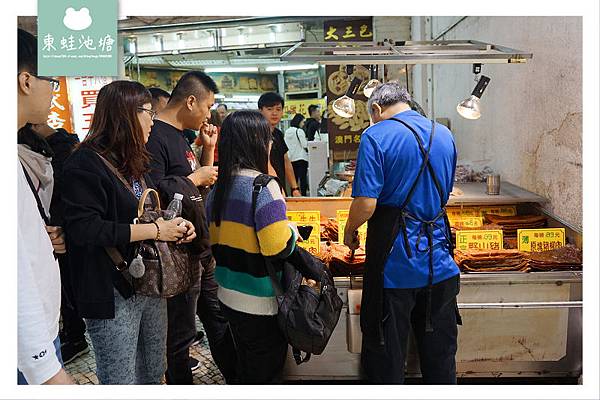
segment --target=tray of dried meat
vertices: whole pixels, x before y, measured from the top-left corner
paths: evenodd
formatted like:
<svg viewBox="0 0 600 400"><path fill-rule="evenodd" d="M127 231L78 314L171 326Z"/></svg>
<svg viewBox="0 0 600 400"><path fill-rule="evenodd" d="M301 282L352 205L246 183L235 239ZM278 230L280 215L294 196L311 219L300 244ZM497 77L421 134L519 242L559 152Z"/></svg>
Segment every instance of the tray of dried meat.
<svg viewBox="0 0 600 400"><path fill-rule="evenodd" d="M517 237L517 229L536 229L545 227L547 222L547 217L542 215L528 215L506 216L501 216L493 214L485 214L484 219L486 223L491 223L500 226L503 231L504 236Z"/></svg>
<svg viewBox="0 0 600 400"><path fill-rule="evenodd" d="M327 264L333 276L340 276L359 275L363 274L366 255L364 247L359 247L353 254L347 246L329 242L322 244L319 258L326 264Z"/></svg>
<svg viewBox="0 0 600 400"><path fill-rule="evenodd" d="M505 250L495 250L491 251L485 250L455 250L454 258L461 271L466 272L488 272L517 271L526 272L528 269L527 263L522 252L512 249Z"/></svg>
<svg viewBox="0 0 600 400"><path fill-rule="evenodd" d="M531 271L554 271L577 270L582 270L582 250L570 244L557 249L540 252L526 253L525 260Z"/></svg>

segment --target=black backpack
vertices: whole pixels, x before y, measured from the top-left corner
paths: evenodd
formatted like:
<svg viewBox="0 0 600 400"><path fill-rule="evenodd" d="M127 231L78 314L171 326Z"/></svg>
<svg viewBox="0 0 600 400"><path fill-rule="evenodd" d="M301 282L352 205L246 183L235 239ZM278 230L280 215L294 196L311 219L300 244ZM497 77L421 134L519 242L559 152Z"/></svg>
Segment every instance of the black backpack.
<svg viewBox="0 0 600 400"><path fill-rule="evenodd" d="M327 267L319 260L303 248L296 246L292 254L284 260L281 281L277 279L273 262L265 256L265 263L276 297L278 305L278 325L292 348L295 361L298 365L309 360L312 354L322 354L339 319L343 303L335 288L333 278ZM255 213L258 194L275 178L262 174L255 178L253 185L252 209ZM307 285L302 285L303 277L313 279L319 284L320 292ZM301 358L301 350L307 353L305 357Z"/></svg>

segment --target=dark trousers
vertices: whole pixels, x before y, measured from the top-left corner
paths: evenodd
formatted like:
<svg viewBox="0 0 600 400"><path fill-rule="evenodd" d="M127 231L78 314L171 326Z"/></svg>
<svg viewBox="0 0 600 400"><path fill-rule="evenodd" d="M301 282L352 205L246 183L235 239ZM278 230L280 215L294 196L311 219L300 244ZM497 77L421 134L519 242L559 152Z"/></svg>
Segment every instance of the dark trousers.
<svg viewBox="0 0 600 400"><path fill-rule="evenodd" d="M192 373L189 364L189 348L195 339L196 333L196 326L195 322L196 306L200 291L200 287L193 287L186 292L167 299L167 313L168 319L167 342L167 369L165 375L167 384L193 384Z"/></svg>
<svg viewBox="0 0 600 400"><path fill-rule="evenodd" d="M86 326L84 320L79 315L75 305L69 266L65 255L58 255L58 261L60 270L61 282L61 305L60 309L62 321L62 329L61 340L65 343L74 343L85 339Z"/></svg>
<svg viewBox="0 0 600 400"><path fill-rule="evenodd" d="M400 384L404 383L405 364L409 334L412 327L417 342L421 373L425 384L456 384L456 369L455 356L457 349L457 318L459 318L456 297L459 291L459 275L432 286L431 316L433 332L425 332L427 288L409 289L384 289L383 302L383 322L384 346L374 339L363 337L361 363L368 379L371 383L388 384Z"/></svg>
<svg viewBox="0 0 600 400"><path fill-rule="evenodd" d="M293 161L292 164L295 176L299 186L302 196L307 196L308 182L307 172L308 168L308 162L304 160Z"/></svg>
<svg viewBox="0 0 600 400"><path fill-rule="evenodd" d="M232 332L227 319L225 317L220 305L217 295L218 285L214 276L215 268L214 260L210 267L204 269L201 282L201 291L197 303L197 314L204 327L213 360L225 378L226 383L230 383L235 382L236 370L236 355L234 342Z"/></svg>
<svg viewBox="0 0 600 400"><path fill-rule="evenodd" d="M268 316L254 315L236 311L226 306L221 303L221 308L229 322L233 333L237 355L237 366L238 376L237 384L276 384L282 382L282 373L287 353L288 345L277 324L277 316Z"/></svg>
<svg viewBox="0 0 600 400"><path fill-rule="evenodd" d="M232 333L228 323L221 310L217 296L218 285L214 277L215 267L214 263L203 270L200 287L191 288L188 292L167 299L168 319L167 348L167 363L166 380L167 384L193 384L192 373L189 366L189 348L195 339L197 333L195 319L197 313L204 327L213 359L215 363L223 375L227 383L235 381L236 367L236 356Z"/></svg>

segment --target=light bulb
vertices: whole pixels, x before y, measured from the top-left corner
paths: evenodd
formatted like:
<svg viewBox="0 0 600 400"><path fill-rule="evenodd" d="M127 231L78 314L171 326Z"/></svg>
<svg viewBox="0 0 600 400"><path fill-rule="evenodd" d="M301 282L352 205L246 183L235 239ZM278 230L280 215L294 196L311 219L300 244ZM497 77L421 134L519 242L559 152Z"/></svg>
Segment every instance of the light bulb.
<svg viewBox="0 0 600 400"><path fill-rule="evenodd" d="M354 100L346 95L334 100L332 107L336 114L344 118L351 118L355 113L355 105Z"/></svg>
<svg viewBox="0 0 600 400"><path fill-rule="evenodd" d="M469 98L462 101L457 105L457 112L463 117L467 119L475 120L480 118L481 114L480 103L480 99L472 94Z"/></svg>
<svg viewBox="0 0 600 400"><path fill-rule="evenodd" d="M371 79L364 87L363 92L365 96L365 97L370 98L371 95L375 88L380 85L380 82L376 79Z"/></svg>

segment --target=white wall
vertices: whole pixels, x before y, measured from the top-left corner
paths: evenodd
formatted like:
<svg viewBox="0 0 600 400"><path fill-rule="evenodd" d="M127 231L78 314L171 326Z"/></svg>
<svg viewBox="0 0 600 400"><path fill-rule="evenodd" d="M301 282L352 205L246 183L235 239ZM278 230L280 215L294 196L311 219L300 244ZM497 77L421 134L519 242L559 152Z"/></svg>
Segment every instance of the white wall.
<svg viewBox="0 0 600 400"><path fill-rule="evenodd" d="M432 108L436 118L449 118L455 135L460 159L485 162L501 174L503 179L532 191L549 199L548 210L576 228L582 227L582 20L578 17L466 17L439 39L472 39L532 52L534 57L525 64L510 65L504 64L484 65L482 73L492 79L482 98L482 117L475 121L463 119L456 112L457 103L469 95L475 85L471 65L434 65L432 76ZM461 17L430 17L428 36L435 38L459 21ZM423 76L415 77L414 82L423 81Z"/></svg>

